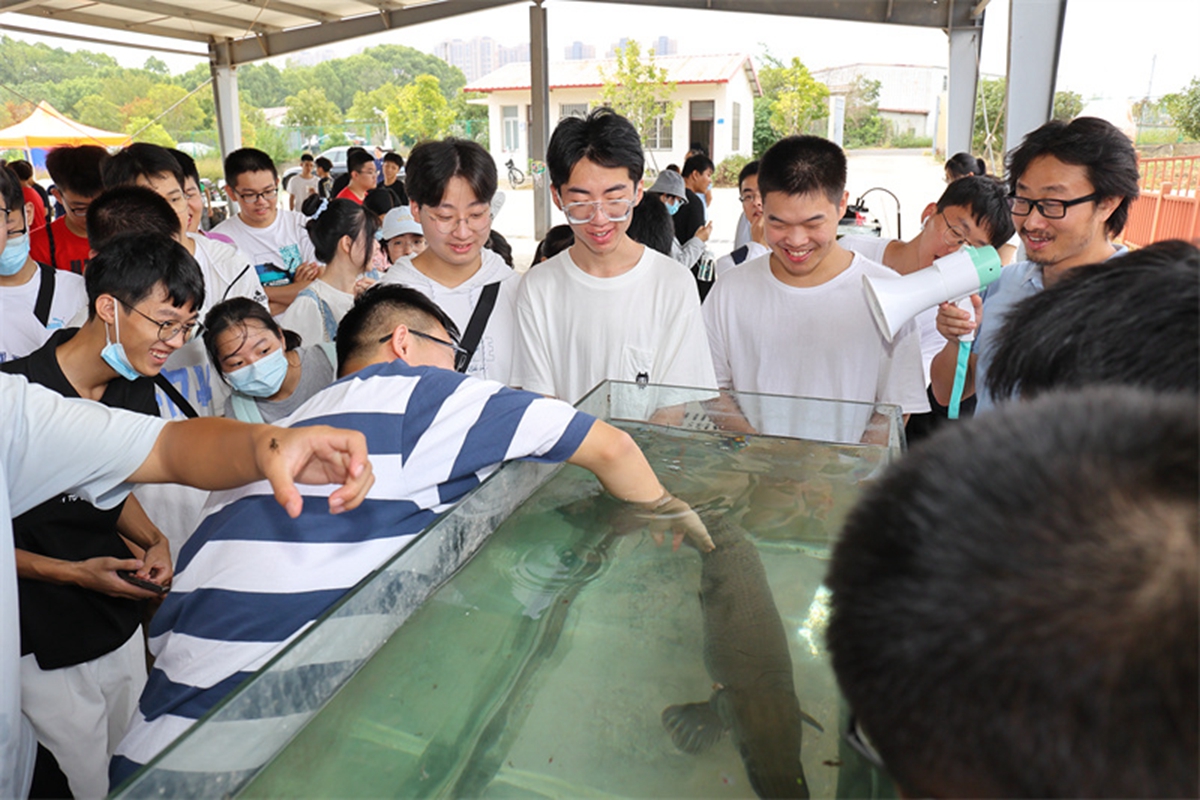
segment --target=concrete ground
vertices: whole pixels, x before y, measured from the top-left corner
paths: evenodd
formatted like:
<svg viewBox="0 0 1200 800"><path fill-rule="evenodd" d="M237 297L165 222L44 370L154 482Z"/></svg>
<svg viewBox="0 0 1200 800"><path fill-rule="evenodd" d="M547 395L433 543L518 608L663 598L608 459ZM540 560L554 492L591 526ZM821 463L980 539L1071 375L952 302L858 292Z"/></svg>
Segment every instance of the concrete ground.
<svg viewBox="0 0 1200 800"><path fill-rule="evenodd" d="M919 229L921 212L928 203L935 202L945 188L942 162L934 159L923 150L882 149L849 151L847 191L853 203L872 187L883 187L895 194L900 202L900 236L905 239L913 237ZM506 196L504 206L495 221L494 228L503 234L513 247L515 268L523 272L531 262L538 242L534 239L533 194L528 184L512 191L502 179L499 186ZM714 188L714 198L710 216L715 222L709 249L718 257L731 250L737 221L741 211L737 190L733 188ZM896 238L896 202L884 192L866 193L865 201L871 216L880 220L884 237ZM556 208L552 213L552 224L562 224L566 219Z"/></svg>

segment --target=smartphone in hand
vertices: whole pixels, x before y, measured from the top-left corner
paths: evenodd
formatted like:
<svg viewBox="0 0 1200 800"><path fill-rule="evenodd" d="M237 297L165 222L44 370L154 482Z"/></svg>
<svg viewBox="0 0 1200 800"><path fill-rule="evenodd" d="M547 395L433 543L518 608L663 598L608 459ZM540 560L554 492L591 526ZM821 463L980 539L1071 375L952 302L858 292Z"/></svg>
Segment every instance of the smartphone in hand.
<svg viewBox="0 0 1200 800"><path fill-rule="evenodd" d="M156 593L162 595L168 592L170 587L158 584L148 580L138 577L135 572L124 570L118 570L117 575L127 582L133 585Z"/></svg>

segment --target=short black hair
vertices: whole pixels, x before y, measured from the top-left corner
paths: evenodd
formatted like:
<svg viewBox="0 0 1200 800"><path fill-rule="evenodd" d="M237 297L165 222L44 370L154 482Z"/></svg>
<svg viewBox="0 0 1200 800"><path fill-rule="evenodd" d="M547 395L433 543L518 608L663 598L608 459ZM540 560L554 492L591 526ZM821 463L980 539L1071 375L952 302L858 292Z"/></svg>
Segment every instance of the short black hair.
<svg viewBox="0 0 1200 800"><path fill-rule="evenodd" d="M114 188L119 186L136 185L139 178L148 178L163 175L175 176L182 190L185 180L185 175L178 161L166 148L153 144L140 142L128 145L102 163L101 174L105 188Z"/></svg>
<svg viewBox="0 0 1200 800"><path fill-rule="evenodd" d="M764 197L771 192L780 192L792 196L801 196L816 193L822 194L834 204L839 205L843 198L847 176L847 160L841 147L825 138L809 135L784 137L766 151L759 163L759 192Z"/></svg>
<svg viewBox="0 0 1200 800"><path fill-rule="evenodd" d="M89 205L86 218L86 229L90 246L98 252L111 239L119 235L141 232L155 234L168 238L177 237L182 233L182 226L178 215L167 200L150 188L134 185L126 185L104 191Z"/></svg>
<svg viewBox="0 0 1200 800"><path fill-rule="evenodd" d="M1125 387L1101 387L1010 404L962 424L943 428L870 482L843 526L825 583L832 592L827 642L840 690L901 790L911 797L1196 797L1200 730L1198 703L1200 635L1198 513L1200 438L1195 396L1157 394Z"/></svg>
<svg viewBox="0 0 1200 800"><path fill-rule="evenodd" d="M471 140L448 138L443 140L423 142L414 147L409 156L405 182L406 192L411 201L424 206L435 207L441 204L450 180L458 176L467 182L479 202L490 203L497 190L497 173L495 163L490 154L479 144Z"/></svg>
<svg viewBox="0 0 1200 800"><path fill-rule="evenodd" d="M997 249L1010 240L1015 230L1007 200L1007 185L991 177L971 176L954 181L948 185L937 202L937 211L942 212L951 207L967 208L975 222L988 230L990 244Z"/></svg>
<svg viewBox="0 0 1200 800"><path fill-rule="evenodd" d="M672 245L675 240L675 229L669 212L659 197L659 193L645 192L641 201L633 210L630 223L626 233L631 239L669 257L671 256Z"/></svg>
<svg viewBox="0 0 1200 800"><path fill-rule="evenodd" d="M332 171L333 167L332 161L326 157L322 156L314 159L314 165L326 171Z"/></svg>
<svg viewBox="0 0 1200 800"><path fill-rule="evenodd" d="M352 147L347 150L346 159L347 171L351 173L361 172L368 163L373 164L374 160L373 156L365 149L361 147Z"/></svg>
<svg viewBox="0 0 1200 800"><path fill-rule="evenodd" d="M274 179L278 179L277 169L271 157L263 151L253 148L241 148L230 153L224 160L224 175L226 183L231 189L236 186L237 178L243 173L265 171L270 172Z"/></svg>
<svg viewBox="0 0 1200 800"><path fill-rule="evenodd" d="M131 307L149 296L156 286L162 284L173 306L180 307L189 302L197 312L204 304L205 294L204 278L198 263L177 240L154 233L135 232L116 235L103 243L89 263L84 275L88 303L89 319L95 318L97 297L107 293Z"/></svg>
<svg viewBox="0 0 1200 800"><path fill-rule="evenodd" d="M552 227L547 233L545 238L539 242L534 254L533 265L549 259L561 252L571 247L574 243L574 232L570 225L562 224Z"/></svg>
<svg viewBox="0 0 1200 800"><path fill-rule="evenodd" d="M398 205L396 197L391 190L385 187L379 187L368 190L361 205L377 217L382 218L390 210Z"/></svg>
<svg viewBox="0 0 1200 800"><path fill-rule="evenodd" d="M342 236L350 236L353 241L365 241L369 244L373 242L375 233L378 227L373 216L357 203L346 199L333 199L319 216L307 222L306 228L314 247L315 254L318 260L327 264L332 260ZM368 246L365 257L366 261L360 267L365 271L371 260L371 250Z"/></svg>
<svg viewBox="0 0 1200 800"><path fill-rule="evenodd" d="M1106 229L1111 236L1116 236L1124 229L1133 200L1139 196L1139 176L1136 150L1128 137L1109 122L1095 117L1079 117L1068 123L1056 120L1048 122L1027 135L1020 145L1006 156L1009 191L1017 195L1017 184L1033 160L1043 156L1052 156L1064 163L1085 167L1089 181L1101 198L1119 197L1121 202L1106 221Z"/></svg>
<svg viewBox="0 0 1200 800"><path fill-rule="evenodd" d="M1200 394L1200 249L1184 241L1159 242L1093 266L1074 268L1051 287L1018 303L1005 316L986 376L988 391L999 399L1019 395L1025 399L1056 388L1075 388L1098 384L1132 385L1164 392L1183 391Z"/></svg>
<svg viewBox="0 0 1200 800"><path fill-rule="evenodd" d="M739 174L738 181L738 186L740 190L745 180L749 177L757 175L759 170L759 161L756 159L747 163L742 169Z"/></svg>
<svg viewBox="0 0 1200 800"><path fill-rule="evenodd" d="M513 254L513 250L507 239L498 231L491 229L487 240L484 246L501 257L508 267L514 268Z"/></svg>
<svg viewBox="0 0 1200 800"><path fill-rule="evenodd" d="M168 152L173 156L180 166L185 178L192 178L199 187L200 185L200 176L194 159L188 154L177 149L168 149Z"/></svg>
<svg viewBox="0 0 1200 800"><path fill-rule="evenodd" d="M19 177L7 162L0 171L0 196L11 213L20 210L24 220L24 213L25 201L22 187Z"/></svg>
<svg viewBox="0 0 1200 800"><path fill-rule="evenodd" d="M203 342L212 365L223 381L228 382L221 365L221 361L217 348L217 338L226 331L232 328L239 328L242 333L243 343L249 334L245 324L249 320L254 320L273 333L284 342L284 351L292 351L301 346L302 342L300 335L292 331L282 329L267 309L260 303L245 297L236 297L224 301L212 307L206 314L204 320Z"/></svg>
<svg viewBox="0 0 1200 800"><path fill-rule="evenodd" d="M318 209L320 209L323 203L327 206L330 201L316 194L310 194L302 201L300 210L303 215L310 218L317 213Z"/></svg>
<svg viewBox="0 0 1200 800"><path fill-rule="evenodd" d="M698 172L702 173L711 169L716 169L712 159L703 153L695 153L687 158L682 167L681 173L685 178L694 173Z"/></svg>
<svg viewBox="0 0 1200 800"><path fill-rule="evenodd" d="M987 176L986 161L966 152L958 152L947 160L945 167L956 180L971 176Z"/></svg>
<svg viewBox="0 0 1200 800"><path fill-rule="evenodd" d="M403 157L399 154L393 151L388 151L383 155L382 160L385 163L391 163L399 167L404 167L405 162Z"/></svg>
<svg viewBox="0 0 1200 800"><path fill-rule="evenodd" d="M381 338L402 324L418 329L426 327L431 320L438 321L455 342L459 339L459 331L452 319L435 303L420 291L401 284L381 283L369 288L357 297L354 304L339 323L336 342L340 378L348 362L376 352Z"/></svg>
<svg viewBox="0 0 1200 800"><path fill-rule="evenodd" d="M641 139L631 122L606 106L594 108L585 118L569 117L560 121L552 134L547 151L546 162L552 184L556 189L566 184L575 165L585 158L604 168L624 168L636 187L641 181L644 170L644 153Z"/></svg>
<svg viewBox="0 0 1200 800"><path fill-rule="evenodd" d="M8 162L8 166L21 181L27 181L32 179L34 173L32 165L26 159L16 159Z"/></svg>
<svg viewBox="0 0 1200 800"><path fill-rule="evenodd" d="M67 146L53 148L46 156L45 163L47 171L57 188L85 197L96 197L104 188L101 176L101 165L108 157L107 151L102 147L94 145L82 145L73 147Z"/></svg>
<svg viewBox="0 0 1200 800"><path fill-rule="evenodd" d="M312 154L305 152L307 153L302 153L299 159L300 162L313 162L314 158Z"/></svg>

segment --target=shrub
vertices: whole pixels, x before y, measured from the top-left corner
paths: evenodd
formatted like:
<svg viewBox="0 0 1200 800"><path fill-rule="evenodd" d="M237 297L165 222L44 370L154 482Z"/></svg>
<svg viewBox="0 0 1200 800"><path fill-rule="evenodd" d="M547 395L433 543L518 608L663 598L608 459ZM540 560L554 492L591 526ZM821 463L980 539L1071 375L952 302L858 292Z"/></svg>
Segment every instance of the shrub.
<svg viewBox="0 0 1200 800"><path fill-rule="evenodd" d="M738 187L738 177L742 169L753 159L749 156L743 155L731 155L722 160L714 171L713 180L715 187Z"/></svg>

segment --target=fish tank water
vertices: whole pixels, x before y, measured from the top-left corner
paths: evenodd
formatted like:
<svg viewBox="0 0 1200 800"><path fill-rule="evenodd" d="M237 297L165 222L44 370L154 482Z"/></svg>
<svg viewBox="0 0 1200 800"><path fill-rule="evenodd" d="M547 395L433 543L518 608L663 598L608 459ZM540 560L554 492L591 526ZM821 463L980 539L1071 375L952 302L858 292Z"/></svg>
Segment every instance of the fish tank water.
<svg viewBox="0 0 1200 800"><path fill-rule="evenodd" d="M351 591L343 600L123 786L118 796L369 797L891 797L893 789L842 738L847 715L823 646L828 594L822 584L833 540L861 488L903 449L900 411L892 406L606 382L578 406L632 434L667 490L688 502L703 518L717 548L710 553L647 532L645 517L607 495L590 472L571 466L510 462Z"/></svg>

